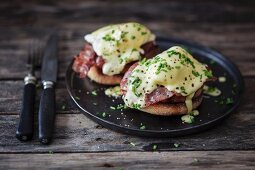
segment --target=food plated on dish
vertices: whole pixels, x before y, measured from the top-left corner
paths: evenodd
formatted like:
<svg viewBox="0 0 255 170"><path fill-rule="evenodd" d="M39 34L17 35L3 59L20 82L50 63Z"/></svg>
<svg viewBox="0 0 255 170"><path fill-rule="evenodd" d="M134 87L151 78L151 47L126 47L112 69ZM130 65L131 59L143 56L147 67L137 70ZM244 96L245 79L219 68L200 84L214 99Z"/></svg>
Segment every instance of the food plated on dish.
<svg viewBox="0 0 255 170"><path fill-rule="evenodd" d="M109 62L115 62L114 69L123 70L119 72L112 71L117 74L106 75L110 72L104 72L104 68L108 63L104 61L102 65L98 67L98 62L103 58L100 53L96 52L98 47L93 47L93 41L87 40L86 44L90 46L90 50L84 51L77 55L69 66L66 75L66 83L68 91L70 95L76 104L83 112L86 115L103 126L125 133L142 136L159 137L165 137L189 134L203 130L212 126L218 123L233 111L238 106L243 87L243 80L239 70L226 58L217 52L206 47L179 39L156 37L150 32L153 39L148 38L138 49L140 56L135 59L120 66L122 58L121 56L113 57L105 56L103 60L114 59ZM96 68L99 74L95 74L97 79L91 76L89 72L95 73L92 68ZM132 42L130 46L126 46L122 44L124 49L133 49ZM112 37L105 36L101 36L101 39L112 40ZM109 43L107 40L105 44L101 42L101 48ZM118 29L120 24L111 27ZM104 32L102 27L99 32ZM150 48L144 48L147 44ZM136 23L131 23L137 25L141 25ZM140 33L139 36L146 33ZM115 31L109 31L115 33Z"/></svg>
<svg viewBox="0 0 255 170"><path fill-rule="evenodd" d="M157 53L157 47L155 43L155 36L149 29L142 25L138 23L131 22L129 23L118 24L106 26L95 31L90 34L85 35L86 42L82 51L76 56L72 67L75 72L79 73L82 78L88 76L92 80L100 84L112 85L119 84L125 72L132 64L132 63L142 59L143 58L149 58Z"/></svg>
<svg viewBox="0 0 255 170"><path fill-rule="evenodd" d="M214 80L212 72L207 66L201 63L194 58L184 49L178 46L174 46L150 59L138 62L131 66L124 76L121 82L121 88L124 94L123 98L125 103L129 107L133 108L156 115L162 115L166 116L173 115L181 115L189 113L200 105L203 97L202 94L204 82Z"/></svg>

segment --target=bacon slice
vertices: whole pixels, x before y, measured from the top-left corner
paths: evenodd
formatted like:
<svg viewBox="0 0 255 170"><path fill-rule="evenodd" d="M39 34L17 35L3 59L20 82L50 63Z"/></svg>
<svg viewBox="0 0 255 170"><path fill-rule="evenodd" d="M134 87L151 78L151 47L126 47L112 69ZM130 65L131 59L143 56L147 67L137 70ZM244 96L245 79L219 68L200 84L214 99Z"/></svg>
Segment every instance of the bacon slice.
<svg viewBox="0 0 255 170"><path fill-rule="evenodd" d="M83 50L78 55L74 57L74 62L72 67L75 72L79 73L81 78L85 78L90 68L94 65L95 65L99 68L102 68L105 62L103 58L101 56L97 56L97 55L93 49L92 45L87 43L86 43ZM145 44L140 47L143 48L144 52L143 57L150 58L156 55L158 49L154 42L149 42ZM120 73L124 74L133 63L128 63L124 68L122 72Z"/></svg>
<svg viewBox="0 0 255 170"><path fill-rule="evenodd" d="M95 64L96 54L93 49L91 45L89 44L85 44L84 49L78 54L80 55L75 56L74 62L72 66L72 68L75 72L80 73L80 77L83 78L85 78L91 66L93 66Z"/></svg>
<svg viewBox="0 0 255 170"><path fill-rule="evenodd" d="M105 62L103 58L100 56L99 55L96 59L96 66L100 68L102 68Z"/></svg>

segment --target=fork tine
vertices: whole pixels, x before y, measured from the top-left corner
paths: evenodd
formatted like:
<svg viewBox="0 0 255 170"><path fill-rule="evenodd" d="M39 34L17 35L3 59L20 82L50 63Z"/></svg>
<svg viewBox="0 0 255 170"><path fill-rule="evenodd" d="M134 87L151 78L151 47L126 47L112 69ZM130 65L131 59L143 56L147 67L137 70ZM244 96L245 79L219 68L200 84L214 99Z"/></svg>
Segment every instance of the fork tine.
<svg viewBox="0 0 255 170"><path fill-rule="evenodd" d="M27 66L30 65L31 65L32 61L32 44L33 43L29 42L28 47L28 53L27 62Z"/></svg>
<svg viewBox="0 0 255 170"><path fill-rule="evenodd" d="M39 63L40 57L40 49L41 51L40 43L41 42L37 41L37 45L36 58L35 66L37 67Z"/></svg>
<svg viewBox="0 0 255 170"><path fill-rule="evenodd" d="M35 40L34 45L34 50L32 58L33 58L33 64L35 68L39 67L41 62L42 54L43 51L42 44L39 40Z"/></svg>
<svg viewBox="0 0 255 170"><path fill-rule="evenodd" d="M39 66L41 63L42 58L43 54L43 46L42 42L40 42L39 47L38 61L37 65Z"/></svg>

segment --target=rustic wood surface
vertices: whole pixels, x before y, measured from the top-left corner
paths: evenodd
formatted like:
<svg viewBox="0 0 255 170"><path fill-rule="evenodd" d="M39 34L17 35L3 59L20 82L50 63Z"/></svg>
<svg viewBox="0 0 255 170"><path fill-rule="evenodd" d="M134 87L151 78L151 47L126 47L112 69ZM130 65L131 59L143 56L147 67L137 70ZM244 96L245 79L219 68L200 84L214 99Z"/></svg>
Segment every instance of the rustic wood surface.
<svg viewBox="0 0 255 170"><path fill-rule="evenodd" d="M162 169L195 169L199 168L224 169L255 169L255 101L253 95L255 91L255 2L251 1L235 1L225 0L219 1L185 0L180 2L176 0L138 1L131 0L127 1L84 1L80 0L72 1L65 0L51 1L37 1L33 0L28 2L22 1L0 1L0 8L0 134L0 169L45 169L49 168L56 169L62 168L69 169ZM163 36L181 38L201 44L217 50L233 61L240 69L245 81L245 93L240 107L222 123L211 129L197 134L180 137L159 139L151 138L143 138L117 133L102 127L85 117L75 106L68 95L64 81L65 71L72 58L83 46L83 35L101 26L111 23L127 22L128 21L135 21L143 23L159 36ZM21 106L21 101L23 85L23 79L26 72L25 66L28 46L32 39L39 38L43 41L47 38L47 31L52 28L57 29L60 35L59 54L59 73L56 93L57 101L57 113L55 134L53 143L48 146L41 146L35 133L34 141L22 143L15 139L15 131ZM152 147L155 143L159 147L153 152ZM179 148L173 145L179 143ZM65 109L61 109L64 104Z"/></svg>

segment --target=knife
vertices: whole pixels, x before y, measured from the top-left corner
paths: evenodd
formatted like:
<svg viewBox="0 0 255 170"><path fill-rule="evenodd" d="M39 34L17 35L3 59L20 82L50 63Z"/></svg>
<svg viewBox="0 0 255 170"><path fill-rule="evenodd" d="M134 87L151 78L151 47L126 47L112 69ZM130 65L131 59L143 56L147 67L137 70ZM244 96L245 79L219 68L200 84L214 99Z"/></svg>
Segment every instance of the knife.
<svg viewBox="0 0 255 170"><path fill-rule="evenodd" d="M58 62L57 60L58 52L57 48L58 44L58 37L56 33L53 33L49 38L48 42L47 42L43 58L41 74L41 78L43 86L43 89L41 95L39 110L38 122L39 130L39 139L42 144L48 144L51 142L53 134L56 110L55 103L55 85L57 78L57 70Z"/></svg>

